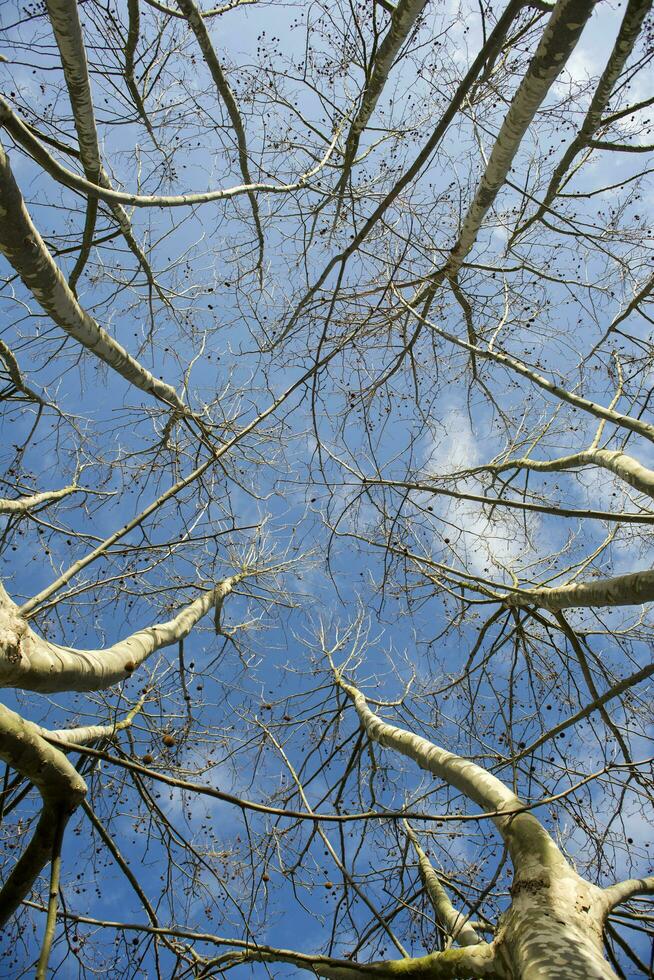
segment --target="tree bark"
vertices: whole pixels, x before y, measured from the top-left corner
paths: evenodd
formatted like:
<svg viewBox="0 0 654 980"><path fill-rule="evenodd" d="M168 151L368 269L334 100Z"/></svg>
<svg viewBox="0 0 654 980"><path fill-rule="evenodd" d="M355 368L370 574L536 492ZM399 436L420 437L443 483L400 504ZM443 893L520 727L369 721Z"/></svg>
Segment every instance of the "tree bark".
<svg viewBox="0 0 654 980"><path fill-rule="evenodd" d="M239 575L225 580L188 605L172 620L140 630L107 648L99 650L79 650L58 645L45 640L36 634L21 615L19 609L0 584L0 687L11 687L43 693L67 691L95 691L105 689L130 677L139 666L156 651L174 644L187 636L198 621L224 599L238 581Z"/></svg>
<svg viewBox="0 0 654 980"><path fill-rule="evenodd" d="M442 779L492 814L491 818L507 845L514 870L511 905L501 918L496 936L491 945L498 975L517 980L606 980L617 977L603 955L603 929L607 903L602 890L579 876L566 860L554 841L533 814L524 811L524 802L493 775L474 763L450 752L415 734L386 722L370 710L362 693L336 674L337 682L353 703L362 726L371 739L412 759L421 767Z"/></svg>
<svg viewBox="0 0 654 980"><path fill-rule="evenodd" d="M130 383L147 394L152 395L182 413L187 414L188 410L172 387L154 376L137 361L81 307L32 221L12 172L7 155L0 146L0 250L43 309L59 327Z"/></svg>
<svg viewBox="0 0 654 980"><path fill-rule="evenodd" d="M87 793L85 782L63 753L54 748L39 735L36 728L5 706L0 705L0 758L30 781L38 788L43 800L43 810L30 843L24 851L0 891L0 927L9 919L29 893L38 875L50 860L60 820L65 823Z"/></svg>
<svg viewBox="0 0 654 980"><path fill-rule="evenodd" d="M551 611L556 611L568 608L603 607L633 605L654 601L654 571L646 570L609 578L598 578L589 582L575 583L553 588L538 588L526 589L507 595L504 600L507 606L523 606L536 605Z"/></svg>

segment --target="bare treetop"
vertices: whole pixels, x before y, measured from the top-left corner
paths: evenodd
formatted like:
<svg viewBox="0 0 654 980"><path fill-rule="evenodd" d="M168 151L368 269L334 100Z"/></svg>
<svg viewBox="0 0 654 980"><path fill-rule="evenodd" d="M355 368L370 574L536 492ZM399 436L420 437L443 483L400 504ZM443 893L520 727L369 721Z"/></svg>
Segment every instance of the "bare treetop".
<svg viewBox="0 0 654 980"><path fill-rule="evenodd" d="M0 32L0 383L4 437L0 446L0 686L1 976L151 977L500 978L606 978L652 976L654 878L652 696L654 500L652 160L654 23L650 0L475 3L236 0L211 8L192 0L41 0L3 5Z"/></svg>

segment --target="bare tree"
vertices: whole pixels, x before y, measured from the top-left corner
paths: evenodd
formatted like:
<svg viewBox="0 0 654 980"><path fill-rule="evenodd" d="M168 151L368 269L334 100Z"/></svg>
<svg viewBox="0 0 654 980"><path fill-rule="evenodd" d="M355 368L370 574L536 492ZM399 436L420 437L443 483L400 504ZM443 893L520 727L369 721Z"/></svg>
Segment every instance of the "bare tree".
<svg viewBox="0 0 654 980"><path fill-rule="evenodd" d="M303 4L237 0L207 10L193 0L47 0L3 7L0 178L2 474L0 543L6 559L0 593L0 759L2 975L209 978L235 971L244 976L582 978L653 976L652 691L654 508L651 180L654 26L650 0L613 5L574 0L438 5L420 0Z"/></svg>

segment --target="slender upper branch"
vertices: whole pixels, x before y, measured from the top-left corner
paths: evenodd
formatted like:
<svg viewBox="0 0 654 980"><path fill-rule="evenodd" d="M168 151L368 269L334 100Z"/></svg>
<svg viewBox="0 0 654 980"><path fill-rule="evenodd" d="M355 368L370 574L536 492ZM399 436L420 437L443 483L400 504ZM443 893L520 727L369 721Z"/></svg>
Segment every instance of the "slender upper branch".
<svg viewBox="0 0 654 980"><path fill-rule="evenodd" d="M0 123L10 134L50 176L65 186L88 195L93 195L110 204L120 203L142 208L168 208L189 207L252 193L286 194L303 188L324 168L333 154L340 132L336 131L324 154L317 163L302 174L295 181L274 184L262 182L251 183L202 192L176 195L148 195L115 190L110 184L93 182L65 167L48 152L29 126L14 113L4 99L0 98Z"/></svg>
<svg viewBox="0 0 654 980"><path fill-rule="evenodd" d="M48 13L59 51L74 118L80 149L80 156L86 177L92 183L111 188L111 182L102 164L84 41L76 0L47 0ZM118 202L110 202L111 210L128 245L140 264L150 285L157 290L162 300L166 301L165 295L161 291L146 256L134 235L128 214ZM97 208L95 201L89 200L88 205L83 250L88 255L94 227ZM73 280L79 277L81 263L79 259L75 267Z"/></svg>
<svg viewBox="0 0 654 980"><path fill-rule="evenodd" d="M474 351L477 357L493 361L507 368L563 401L592 415L643 436L650 441L654 441L654 425L632 416L621 413L612 408L606 407L574 393L551 381L516 358L498 351L473 345L438 326L432 321L423 316L414 306L408 303L396 292L403 305L410 310L414 316L436 334L451 343L468 351Z"/></svg>
<svg viewBox="0 0 654 980"><path fill-rule="evenodd" d="M218 92L227 110L237 141L240 170L245 184L249 185L253 183L250 173L248 151L245 130L236 100L223 71L213 46L202 16L194 0L176 0L195 35ZM259 267L263 261L264 239L256 195L250 191L248 196L255 226L259 247Z"/></svg>
<svg viewBox="0 0 654 980"><path fill-rule="evenodd" d="M593 0L558 0L541 38L536 51L513 99L494 144L486 167L472 202L463 220L457 240L449 255L446 265L446 274L448 278L455 274L474 245L483 220L504 183L517 151L528 128L552 86L575 48L583 29L595 6Z"/></svg>
<svg viewBox="0 0 654 980"><path fill-rule="evenodd" d="M369 70L359 107L353 120L347 137L337 192L339 199L342 194L357 151L361 134L365 129L380 97L398 53L414 26L416 21L426 4L426 0L399 0L393 12L389 28L376 54Z"/></svg>
<svg viewBox="0 0 654 980"><path fill-rule="evenodd" d="M122 731L130 727L134 719L142 708L144 701L143 696L124 717L114 722L103 725L89 725L66 729L52 730L46 729L39 726L34 726L42 737L48 740L51 744L55 741L60 740L67 743L67 749L72 744L81 746L106 739L113 738L117 732Z"/></svg>
<svg viewBox="0 0 654 980"><path fill-rule="evenodd" d="M604 70L595 90L583 122L576 136L568 146L553 173L542 201L534 214L519 228L513 233L512 241L546 213L555 197L574 159L585 146L601 124L602 114L608 102L609 98L641 31L644 19L652 5L652 0L629 0L616 40Z"/></svg>

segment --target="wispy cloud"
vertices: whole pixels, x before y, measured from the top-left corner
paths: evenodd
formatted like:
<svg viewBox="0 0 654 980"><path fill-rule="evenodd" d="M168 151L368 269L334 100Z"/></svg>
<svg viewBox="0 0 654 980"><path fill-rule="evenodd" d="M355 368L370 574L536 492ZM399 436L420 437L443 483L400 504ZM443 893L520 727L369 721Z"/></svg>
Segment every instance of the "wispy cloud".
<svg viewBox="0 0 654 980"><path fill-rule="evenodd" d="M456 550L470 571L481 574L488 570L489 562L496 567L510 568L532 548L519 521L497 508L491 513L481 503L441 498L435 516L452 524L459 537ZM472 430L466 414L455 407L447 413L444 419L445 436L433 440L426 453L425 472L431 475L444 476L474 467L484 461L481 444ZM460 478L456 483L456 490L480 493L479 484ZM537 531L538 521L530 517L530 530Z"/></svg>

